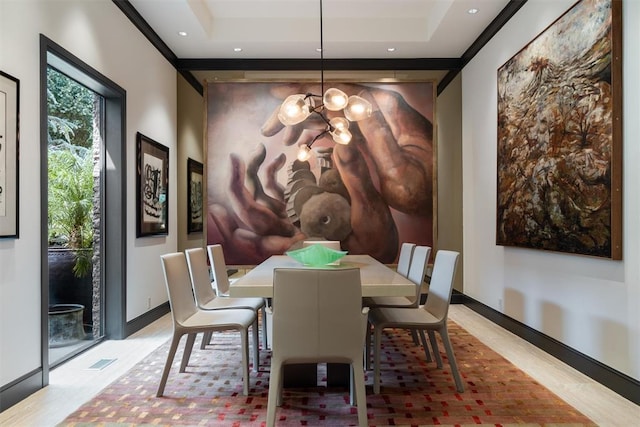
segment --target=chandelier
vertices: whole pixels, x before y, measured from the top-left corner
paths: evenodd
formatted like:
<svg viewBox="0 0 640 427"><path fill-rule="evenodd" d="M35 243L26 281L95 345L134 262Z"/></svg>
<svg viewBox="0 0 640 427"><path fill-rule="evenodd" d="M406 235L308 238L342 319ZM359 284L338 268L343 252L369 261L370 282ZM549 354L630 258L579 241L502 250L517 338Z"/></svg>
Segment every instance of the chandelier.
<svg viewBox="0 0 640 427"><path fill-rule="evenodd" d="M310 116L315 114L325 123L326 127L308 143L301 145L298 152L298 159L302 161L308 160L311 155L311 147L314 142L326 135L330 134L335 143L346 145L351 141L352 135L349 129L349 123L370 117L372 113L372 106L370 102L360 96L354 95L349 96L342 90L335 88L330 88L324 91L324 57L323 34L323 2L320 0L320 49L321 59L320 63L321 79L321 95L310 93L289 95L280 106L278 117L283 125L290 126L298 124L304 121ZM344 117L337 116L329 119L326 111L343 112Z"/></svg>

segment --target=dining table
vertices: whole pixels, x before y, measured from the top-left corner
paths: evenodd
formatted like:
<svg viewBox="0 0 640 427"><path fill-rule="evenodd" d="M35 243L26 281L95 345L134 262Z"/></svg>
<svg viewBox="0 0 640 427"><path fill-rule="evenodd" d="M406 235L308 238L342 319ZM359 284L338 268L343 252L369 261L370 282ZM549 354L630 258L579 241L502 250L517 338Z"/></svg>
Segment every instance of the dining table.
<svg viewBox="0 0 640 427"><path fill-rule="evenodd" d="M362 297L393 296L404 296L411 297L415 295L415 285L412 281L401 275L391 268L368 255L347 255L340 259L337 265L307 266L286 255L273 255L233 282L230 287L229 296L234 297L254 297L273 298L273 271L277 268L325 268L329 269L344 268L360 268L362 291Z"/></svg>
<svg viewBox="0 0 640 427"><path fill-rule="evenodd" d="M368 255L346 255L333 265L313 266L306 266L294 259L286 255L273 255L233 282L229 289L229 297L260 297L269 299L273 298L273 276L275 268L324 268L328 269L351 268L355 267L360 269L362 292L362 297L391 296L404 296L411 297L415 295L415 284L411 281L391 268ZM317 386L317 365L313 364L285 365L283 384L286 387L306 387ZM327 364L327 386L332 387L349 385L349 364Z"/></svg>

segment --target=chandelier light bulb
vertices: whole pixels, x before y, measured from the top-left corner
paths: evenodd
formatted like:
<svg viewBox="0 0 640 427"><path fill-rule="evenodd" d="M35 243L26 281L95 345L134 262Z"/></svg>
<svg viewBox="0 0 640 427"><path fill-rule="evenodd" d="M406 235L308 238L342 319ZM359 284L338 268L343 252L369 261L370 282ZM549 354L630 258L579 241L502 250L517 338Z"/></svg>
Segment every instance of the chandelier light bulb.
<svg viewBox="0 0 640 427"><path fill-rule="evenodd" d="M306 161L310 159L311 155L311 148L307 145L305 144L300 146L298 151L297 158L300 161Z"/></svg>
<svg viewBox="0 0 640 427"><path fill-rule="evenodd" d="M323 98L323 102L324 106L327 110L334 111L338 111L344 109L346 106L348 101L348 97L345 92L336 88L329 88L324 94Z"/></svg>
<svg viewBox="0 0 640 427"><path fill-rule="evenodd" d="M283 124L288 126L297 124L305 120L310 115L311 111L310 104L307 100L312 98L305 99L305 95L301 94L297 94L288 96L282 104L279 110L278 117Z"/></svg>
<svg viewBox="0 0 640 427"><path fill-rule="evenodd" d="M335 117L331 119L329 123L332 128L339 129L348 129L349 127L349 121L343 117Z"/></svg>
<svg viewBox="0 0 640 427"><path fill-rule="evenodd" d="M311 147L314 142L322 138L328 133L336 143L346 145L351 141L352 135L349 129L349 121L358 121L370 117L372 113L372 104L364 98L355 95L349 96L343 91L337 88L329 88L322 95L310 93L290 95L282 103L278 112L278 118L283 125L288 126L296 125L304 121L312 114L317 114L313 116L326 124L325 129L316 135L308 144L300 145L297 155L298 161L307 161L311 156ZM321 86L324 91L324 55L322 24L322 0L320 0L320 60ZM327 111L336 112L342 111L344 116L328 118Z"/></svg>
<svg viewBox="0 0 640 427"><path fill-rule="evenodd" d="M338 143L339 144L346 145L350 142L352 138L352 134L350 132L347 128L335 128L334 131L330 132L333 138L334 142Z"/></svg>
<svg viewBox="0 0 640 427"><path fill-rule="evenodd" d="M372 106L370 102L363 98L356 95L353 95L348 98L348 103L344 110L344 114L347 119L351 121L358 121L370 117L372 113Z"/></svg>

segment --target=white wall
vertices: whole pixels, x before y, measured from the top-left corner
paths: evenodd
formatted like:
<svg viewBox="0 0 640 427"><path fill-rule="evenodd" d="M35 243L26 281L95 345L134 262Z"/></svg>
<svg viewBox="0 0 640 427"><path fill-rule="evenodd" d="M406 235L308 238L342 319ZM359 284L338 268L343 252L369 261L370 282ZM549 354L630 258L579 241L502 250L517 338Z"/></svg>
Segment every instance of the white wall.
<svg viewBox="0 0 640 427"><path fill-rule="evenodd" d="M190 158L204 164L203 142L204 136L204 99L182 76L178 75L178 111L177 115L178 141L178 175L177 179L178 191L178 223L179 231L178 250L183 251L190 248L201 247L205 246L205 232L187 234L187 159ZM206 219L204 225L206 228Z"/></svg>
<svg viewBox="0 0 640 427"><path fill-rule="evenodd" d="M615 369L636 379L640 379L640 234L640 171L640 144L636 141L640 131L640 90L637 77L640 73L640 31L640 1L630 0L623 1L624 75L623 225L624 231L623 262L557 253L495 246L496 201L497 87L496 83L497 69L574 4L574 0L529 0L516 15L463 70L463 212L465 268L464 292L473 298Z"/></svg>
<svg viewBox="0 0 640 427"><path fill-rule="evenodd" d="M20 201L20 239L0 240L0 387L40 367L40 315L41 286L40 281L40 154L39 34L42 33L125 89L127 93L126 117L127 159L127 304L126 317L130 320L167 301L167 297L159 259L159 254L177 250L176 187L170 187L170 235L165 238L135 239L135 135L138 130L170 148L171 183L176 183L177 160L176 137L176 71L141 34L112 2L107 0L93 1L74 0L62 1L33 0L11 1L0 0L0 69L20 80L20 174L19 179Z"/></svg>
<svg viewBox="0 0 640 427"><path fill-rule="evenodd" d="M443 249L461 252L458 268L453 287L458 291L463 292L463 267L464 263L462 215L462 146L461 113L462 93L461 76L457 75L437 98L436 126L437 134L437 235L435 250Z"/></svg>

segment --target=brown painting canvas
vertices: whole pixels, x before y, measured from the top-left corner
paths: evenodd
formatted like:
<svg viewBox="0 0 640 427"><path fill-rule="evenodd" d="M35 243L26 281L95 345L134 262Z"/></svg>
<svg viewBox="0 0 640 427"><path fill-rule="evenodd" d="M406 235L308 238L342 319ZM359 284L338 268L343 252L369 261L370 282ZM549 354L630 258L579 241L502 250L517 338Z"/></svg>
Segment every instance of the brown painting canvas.
<svg viewBox="0 0 640 427"><path fill-rule="evenodd" d="M350 125L353 140L347 145L335 144L329 135L312 143L312 158L305 162L297 160L298 146L309 142L326 126L321 121L310 118L298 125L284 127L275 116L281 103L289 95L297 93L321 93L320 83L210 82L207 86L206 176L207 210L207 244L222 243L228 265L254 265L275 254L299 247L306 239L339 240L342 248L352 254L368 254L385 263L395 263L401 241L433 246L434 202L434 149L433 130L435 93L433 82L381 83L325 83L325 88L338 87L350 95L358 94L369 99L375 108L372 117Z"/></svg>
<svg viewBox="0 0 640 427"><path fill-rule="evenodd" d="M617 259L621 258L621 78L620 42L621 2L608 0L581 0L498 70L497 244L541 249Z"/></svg>

